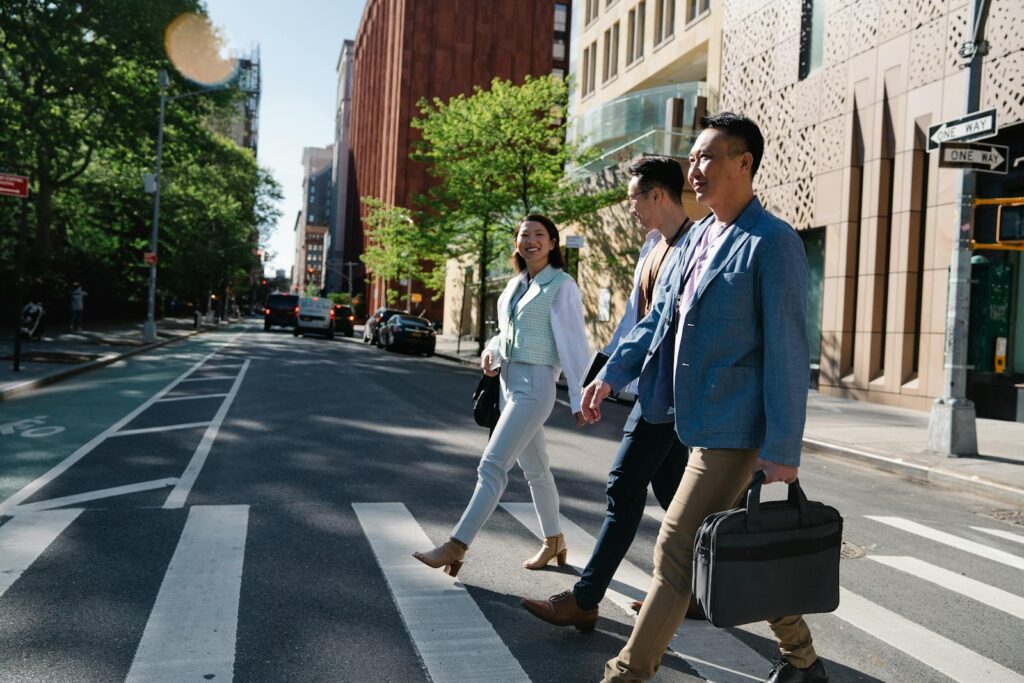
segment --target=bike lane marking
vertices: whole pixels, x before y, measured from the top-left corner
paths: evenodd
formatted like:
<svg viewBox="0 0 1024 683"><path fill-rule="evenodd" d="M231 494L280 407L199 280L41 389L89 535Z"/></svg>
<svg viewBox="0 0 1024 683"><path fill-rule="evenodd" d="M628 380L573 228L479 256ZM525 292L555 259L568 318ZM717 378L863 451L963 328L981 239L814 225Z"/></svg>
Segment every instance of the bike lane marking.
<svg viewBox="0 0 1024 683"><path fill-rule="evenodd" d="M124 366L110 368L42 390L38 396L32 396L3 404L4 418L15 420L46 414L66 424L65 432L47 438L27 440L17 435L0 436L0 515L6 514L79 461L109 436L156 402L207 360L233 343L241 333L226 339L225 333L195 342L196 346L181 354L181 347L161 353L165 349L157 349L156 357L126 359ZM97 425L110 425L96 435ZM139 405L138 401L143 396L150 396ZM111 425L118 415L123 416Z"/></svg>
<svg viewBox="0 0 1024 683"><path fill-rule="evenodd" d="M81 513L81 508L28 514L8 520L0 528L0 597L20 578L24 572Z"/></svg>

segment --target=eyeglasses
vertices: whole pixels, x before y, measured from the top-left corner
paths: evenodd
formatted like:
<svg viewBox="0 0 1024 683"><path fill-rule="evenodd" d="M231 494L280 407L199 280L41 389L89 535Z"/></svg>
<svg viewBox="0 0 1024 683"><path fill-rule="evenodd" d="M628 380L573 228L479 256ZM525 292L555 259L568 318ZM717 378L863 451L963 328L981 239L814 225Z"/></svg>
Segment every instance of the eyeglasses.
<svg viewBox="0 0 1024 683"><path fill-rule="evenodd" d="M655 188L647 188L649 189L641 190L632 194L627 194L627 198L631 203L635 203L637 197L644 195L651 191L651 190Z"/></svg>

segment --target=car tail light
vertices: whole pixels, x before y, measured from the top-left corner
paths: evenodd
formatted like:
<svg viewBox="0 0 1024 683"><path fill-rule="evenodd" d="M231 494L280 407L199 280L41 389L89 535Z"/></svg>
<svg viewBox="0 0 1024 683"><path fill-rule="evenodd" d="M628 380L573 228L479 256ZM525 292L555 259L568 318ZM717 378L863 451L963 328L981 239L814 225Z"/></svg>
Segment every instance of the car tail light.
<svg viewBox="0 0 1024 683"><path fill-rule="evenodd" d="M335 314L333 309L331 309L330 312L330 320L334 320L335 318Z"/></svg>
<svg viewBox="0 0 1024 683"><path fill-rule="evenodd" d="M350 321L354 321L355 318L354 315L351 315L347 317Z"/></svg>
<svg viewBox="0 0 1024 683"><path fill-rule="evenodd" d="M299 314L299 308L297 305L294 309L294 314L297 315Z"/></svg>
<svg viewBox="0 0 1024 683"><path fill-rule="evenodd" d="M268 315L270 315L271 311L270 307L265 309L265 314Z"/></svg>

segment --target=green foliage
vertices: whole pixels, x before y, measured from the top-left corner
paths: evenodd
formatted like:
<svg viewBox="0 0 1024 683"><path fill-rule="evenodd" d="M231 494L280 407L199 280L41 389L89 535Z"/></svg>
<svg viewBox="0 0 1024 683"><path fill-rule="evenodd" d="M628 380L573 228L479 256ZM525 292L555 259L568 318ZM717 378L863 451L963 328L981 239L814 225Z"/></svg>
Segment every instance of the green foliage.
<svg viewBox="0 0 1024 683"><path fill-rule="evenodd" d="M182 12L203 12L200 0L97 0L87 3L51 2L44 0L0 0L0 170L30 176L31 188L23 231L24 270L50 287L50 300L62 300L68 283L77 279L86 284L92 307L144 299L147 274L141 253L148 249L153 199L142 192L142 174L153 171L159 97L157 71L167 69L171 75L170 96L195 89L176 75L163 50L163 29ZM258 167L251 153L212 133L203 123L213 109L225 107L239 95L229 89L167 103L161 198L158 290L162 297L206 301L207 291L250 285L249 273L259 268L254 251L275 224L280 189L267 172ZM0 199L0 286L13 288L19 227L20 200Z"/></svg>
<svg viewBox="0 0 1024 683"><path fill-rule="evenodd" d="M399 292L389 289L399 279L410 278L423 282L436 291L443 289L443 267L439 274L430 266L440 260L431 233L421 230L408 209L387 204L375 198L367 196L361 199L370 211L364 220L364 228L367 239L367 246L360 257L370 274L384 279L387 300L389 304L397 300Z"/></svg>
<svg viewBox="0 0 1024 683"><path fill-rule="evenodd" d="M334 304L339 305L352 305L352 298L350 294L346 292L341 293L330 293L327 295Z"/></svg>
<svg viewBox="0 0 1024 683"><path fill-rule="evenodd" d="M589 155L566 139L568 94L565 81L548 75L538 78L527 77L521 86L495 78L488 90L477 88L471 96L461 95L446 102L436 99L418 103L422 116L413 122L422 138L415 148L414 159L427 164L440 183L419 200L424 213L420 223L425 236L434 246L439 273L444 274L443 261L470 255L476 260L479 286L479 344L483 344L484 304L487 274L494 261L510 253L513 232L520 219L529 213L543 213L562 224L576 221L620 199L617 192L588 193L564 172L566 168L587 162Z"/></svg>

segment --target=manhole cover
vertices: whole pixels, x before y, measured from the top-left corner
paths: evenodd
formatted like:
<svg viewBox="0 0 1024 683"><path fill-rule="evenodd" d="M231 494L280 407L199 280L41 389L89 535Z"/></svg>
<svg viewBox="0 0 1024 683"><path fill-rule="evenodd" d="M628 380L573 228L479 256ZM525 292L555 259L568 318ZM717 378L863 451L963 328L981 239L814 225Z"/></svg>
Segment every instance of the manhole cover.
<svg viewBox="0 0 1024 683"><path fill-rule="evenodd" d="M865 556L865 550L860 546L844 540L842 542L840 556L842 560L852 560L861 558Z"/></svg>
<svg viewBox="0 0 1024 683"><path fill-rule="evenodd" d="M979 515L1007 523L1024 527L1024 509L1012 509L1010 510L999 510L979 512Z"/></svg>

